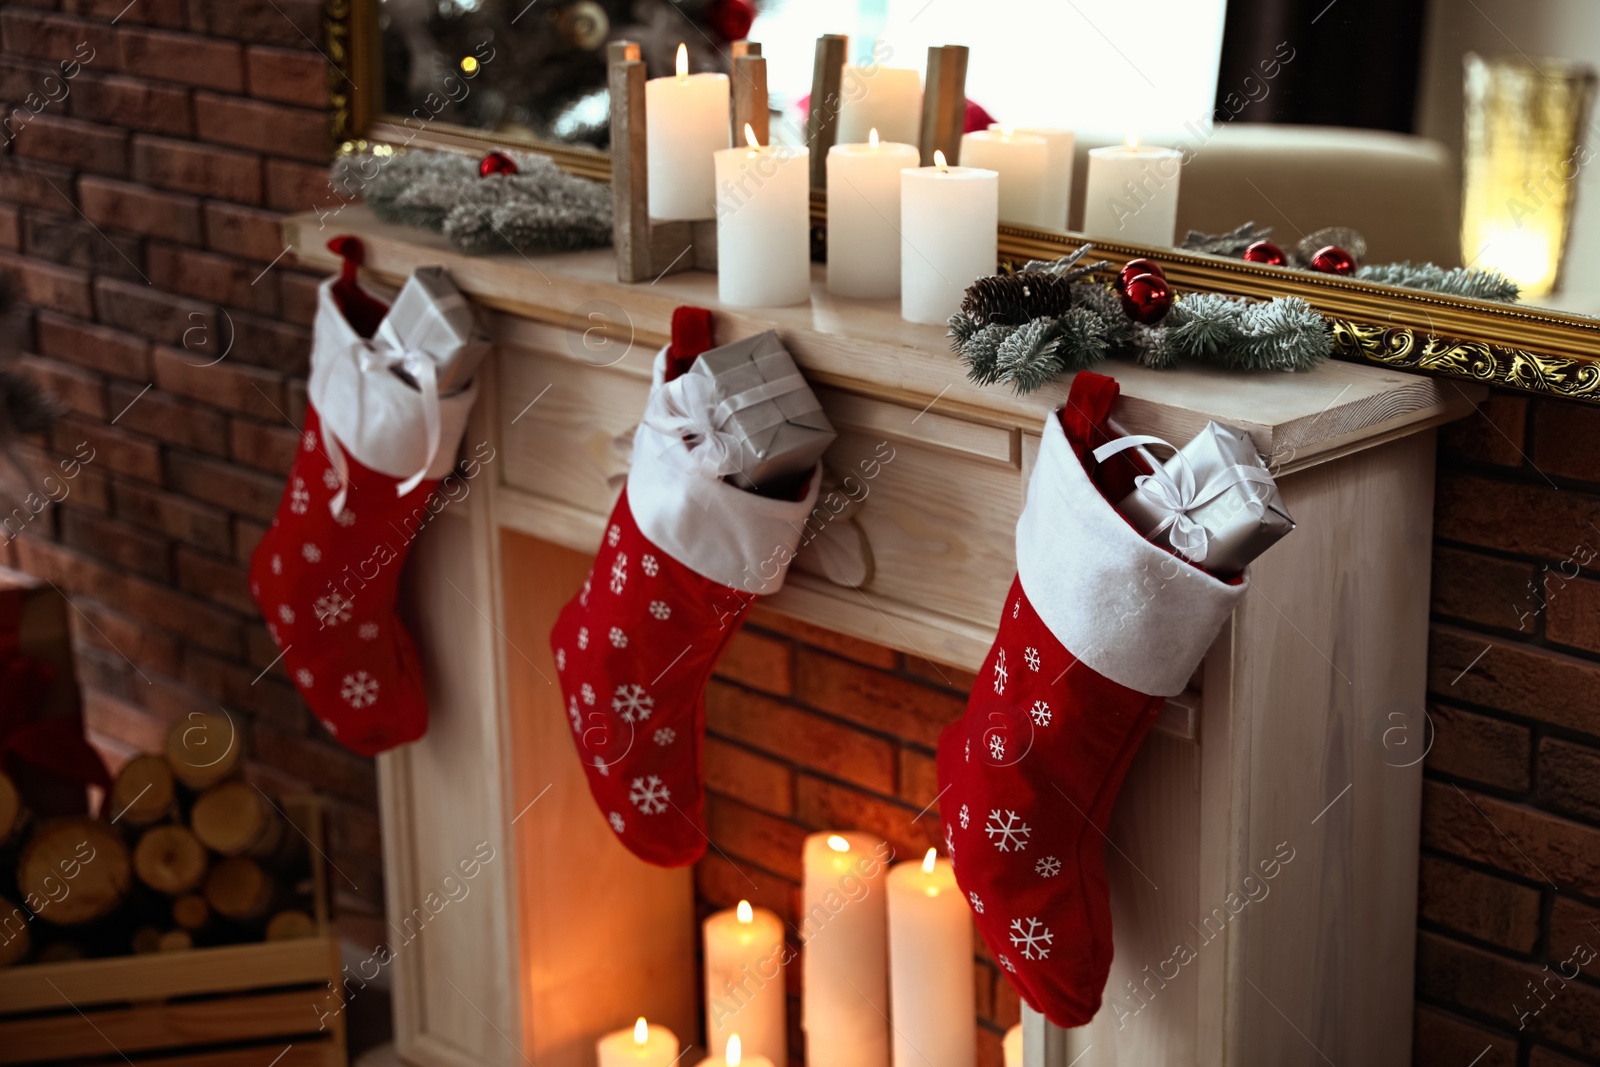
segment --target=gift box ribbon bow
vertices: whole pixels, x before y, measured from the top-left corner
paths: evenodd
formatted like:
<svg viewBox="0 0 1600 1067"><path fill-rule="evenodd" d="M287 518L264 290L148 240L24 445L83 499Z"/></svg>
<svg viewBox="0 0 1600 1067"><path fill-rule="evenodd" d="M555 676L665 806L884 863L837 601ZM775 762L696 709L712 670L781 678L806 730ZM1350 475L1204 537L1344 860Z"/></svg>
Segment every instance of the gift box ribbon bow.
<svg viewBox="0 0 1600 1067"><path fill-rule="evenodd" d="M682 439L690 446L690 456L703 472L718 479L741 470L738 459L743 439L786 420L785 414L775 406L753 422L746 419L737 430L730 426L730 418L738 412L806 388L805 378L799 372L783 375L718 400L716 378L689 372L657 387L652 393L643 420L647 426L674 439Z"/></svg>
<svg viewBox="0 0 1600 1067"><path fill-rule="evenodd" d="M1132 449L1158 445L1173 451L1178 461L1176 476L1163 465L1151 461L1152 473L1137 476L1133 485L1161 514L1160 522L1145 535L1153 541L1171 529L1168 539L1173 549L1194 563L1204 563L1209 549L1209 534L1205 527L1191 516L1193 512L1211 503L1236 486L1244 487L1246 499L1244 506L1258 517L1265 512L1266 504L1249 490L1255 484L1271 487L1275 484L1270 474L1262 467L1239 464L1228 465L1213 472L1203 485L1198 485L1193 466L1182 451L1163 439L1149 435L1128 435L1113 440L1093 451L1094 460L1102 463L1113 455Z"/></svg>

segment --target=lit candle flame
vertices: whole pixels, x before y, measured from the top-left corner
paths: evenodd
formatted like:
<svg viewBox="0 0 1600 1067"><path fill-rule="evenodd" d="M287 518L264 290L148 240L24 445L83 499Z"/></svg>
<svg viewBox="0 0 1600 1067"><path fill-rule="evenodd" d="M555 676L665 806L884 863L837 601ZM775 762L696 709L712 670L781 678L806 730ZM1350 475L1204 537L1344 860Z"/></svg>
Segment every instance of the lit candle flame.
<svg viewBox="0 0 1600 1067"><path fill-rule="evenodd" d="M676 74L679 79L685 79L688 74L688 55L685 42L680 44L676 54Z"/></svg>
<svg viewBox="0 0 1600 1067"><path fill-rule="evenodd" d="M828 847L837 852L848 852L850 849L850 844L844 837L837 835L831 835L827 840Z"/></svg>
<svg viewBox="0 0 1600 1067"><path fill-rule="evenodd" d="M934 155L934 162L936 167L943 173L947 173L949 168L947 159L942 150L935 150Z"/></svg>
<svg viewBox="0 0 1600 1067"><path fill-rule="evenodd" d="M869 130L869 144L871 148L875 149L879 147L880 141L878 130L874 127Z"/></svg>
<svg viewBox="0 0 1600 1067"><path fill-rule="evenodd" d="M648 1040L648 1026L645 1018L641 1015L636 1021L633 1032L633 1036L635 1043L642 1046L646 1044Z"/></svg>
<svg viewBox="0 0 1600 1067"><path fill-rule="evenodd" d="M479 62L474 56L465 56L460 61L459 65L462 72L470 76L476 73L479 68Z"/></svg>
<svg viewBox="0 0 1600 1067"><path fill-rule="evenodd" d="M1014 133L1014 129L1007 125L1000 125L999 130L1003 138L1008 138L1012 137Z"/></svg>
<svg viewBox="0 0 1600 1067"><path fill-rule="evenodd" d="M742 1044L738 1034L730 1035L726 1048L725 1058L728 1067L738 1067L742 1061Z"/></svg>
<svg viewBox="0 0 1600 1067"><path fill-rule="evenodd" d="M930 874L934 873L937 856L937 849L930 847L927 851L922 866L924 872Z"/></svg>
<svg viewBox="0 0 1600 1067"><path fill-rule="evenodd" d="M1128 134L1125 139L1125 144L1127 148L1135 150L1140 147L1140 138L1138 134Z"/></svg>
<svg viewBox="0 0 1600 1067"><path fill-rule="evenodd" d="M747 900L741 900L738 904L736 910L737 921L744 924L748 924L753 922L753 908Z"/></svg>
<svg viewBox="0 0 1600 1067"><path fill-rule="evenodd" d="M761 147L751 123L746 123L744 127L745 134L749 147L754 148L752 149Z"/></svg>

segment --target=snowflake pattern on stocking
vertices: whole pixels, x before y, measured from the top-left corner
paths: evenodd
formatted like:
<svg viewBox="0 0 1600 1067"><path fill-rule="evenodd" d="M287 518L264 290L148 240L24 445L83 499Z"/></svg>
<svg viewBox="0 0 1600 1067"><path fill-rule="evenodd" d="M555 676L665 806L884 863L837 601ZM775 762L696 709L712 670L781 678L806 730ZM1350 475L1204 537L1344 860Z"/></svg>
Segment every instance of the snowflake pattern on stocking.
<svg viewBox="0 0 1600 1067"><path fill-rule="evenodd" d="M958 818L961 829L968 829L970 822L970 812L968 804L963 804L959 810Z"/></svg>
<svg viewBox="0 0 1600 1067"><path fill-rule="evenodd" d="M314 677L309 670L303 668L296 671L295 678L297 683L303 688L311 688L314 683Z"/></svg>
<svg viewBox="0 0 1600 1067"><path fill-rule="evenodd" d="M985 828L985 832L998 851L1003 852L1021 851L1025 850L1031 829L1014 810L993 809L989 814Z"/></svg>
<svg viewBox="0 0 1600 1067"><path fill-rule="evenodd" d="M1006 954L1001 953L997 958L1005 970L1012 973L1016 973L1016 967Z"/></svg>
<svg viewBox="0 0 1600 1067"><path fill-rule="evenodd" d="M579 650L586 650L589 642L589 635L588 628L585 626L579 628L576 639Z"/></svg>
<svg viewBox="0 0 1600 1067"><path fill-rule="evenodd" d="M1003 694L1008 678L1008 670L1006 664L1005 651L1002 649L997 651L993 675L993 687L996 694Z"/></svg>
<svg viewBox="0 0 1600 1067"><path fill-rule="evenodd" d="M291 488L290 511L294 514L303 514L307 513L310 500L310 495L302 478L295 477Z"/></svg>
<svg viewBox="0 0 1600 1067"><path fill-rule="evenodd" d="M593 765L597 773L602 777L609 777L609 767L601 757L596 755L593 760Z"/></svg>
<svg viewBox="0 0 1600 1067"><path fill-rule="evenodd" d="M989 738L988 745L989 751L991 758L998 762L1004 759L1006 750L1004 738L998 734L994 734Z"/></svg>
<svg viewBox="0 0 1600 1067"><path fill-rule="evenodd" d="M350 510L346 508L339 513L336 517L336 522L342 527L350 527L354 526L357 520L356 515Z"/></svg>
<svg viewBox="0 0 1600 1067"><path fill-rule="evenodd" d="M581 728L581 717L576 697L568 697L568 713L574 732L578 732Z"/></svg>
<svg viewBox="0 0 1600 1067"><path fill-rule="evenodd" d="M616 812L611 812L608 817L609 824L616 833L620 834L624 831L625 825L622 816Z"/></svg>
<svg viewBox="0 0 1600 1067"><path fill-rule="evenodd" d="M580 686L580 693L584 704L592 706L595 702L596 695L594 690L590 684L586 682Z"/></svg>
<svg viewBox="0 0 1600 1067"><path fill-rule="evenodd" d="M664 621L670 618L671 613L671 609L664 601L658 600L654 600L650 604L648 609L651 615L658 620Z"/></svg>
<svg viewBox="0 0 1600 1067"><path fill-rule="evenodd" d="M664 812L670 799L670 790L663 784L658 776L636 777L630 785L629 800L645 815L658 814Z"/></svg>
<svg viewBox="0 0 1600 1067"><path fill-rule="evenodd" d="M360 625L358 629L358 636L361 640L368 641L375 640L380 633L377 623L367 622Z"/></svg>
<svg viewBox="0 0 1600 1067"><path fill-rule="evenodd" d="M286 604L278 606L278 616L280 620L286 624L292 624L295 620L295 614L291 608Z"/></svg>
<svg viewBox="0 0 1600 1067"><path fill-rule="evenodd" d="M976 892L969 892L969 898L973 911L979 915L984 914L984 906L982 901Z"/></svg>
<svg viewBox="0 0 1600 1067"><path fill-rule="evenodd" d="M319 562L321 558L321 551L317 545L308 542L302 545L301 553L304 560L312 563Z"/></svg>
<svg viewBox="0 0 1600 1067"><path fill-rule="evenodd" d="M946 848L946 854L953 864L955 861L955 854L954 831L950 825L946 823L944 839Z"/></svg>
<svg viewBox="0 0 1600 1067"><path fill-rule="evenodd" d="M614 523L609 526L606 536L606 544L610 547L615 547L619 542L621 534L620 526Z"/></svg>
<svg viewBox="0 0 1600 1067"><path fill-rule="evenodd" d="M1024 919L1012 919L1009 936L1012 945L1018 947L1024 959L1033 960L1048 959L1053 935L1035 916Z"/></svg>
<svg viewBox="0 0 1600 1067"><path fill-rule="evenodd" d="M1024 649L1024 661L1029 670L1034 672L1038 672L1040 668L1040 656L1037 648L1031 646Z"/></svg>
<svg viewBox="0 0 1600 1067"><path fill-rule="evenodd" d="M365 671L358 671L353 674L346 674L342 680L341 697L354 708L360 709L375 704L380 684Z"/></svg>
<svg viewBox="0 0 1600 1067"><path fill-rule="evenodd" d="M1052 714L1049 704L1043 700L1037 700L1030 711L1030 715L1035 724L1039 726L1048 726L1052 720Z"/></svg>
<svg viewBox="0 0 1600 1067"><path fill-rule="evenodd" d="M613 647L620 649L626 647L628 643L628 638L622 629L618 627L611 627L609 633L609 640Z"/></svg>
<svg viewBox="0 0 1600 1067"><path fill-rule="evenodd" d="M282 561L280 555L274 554L270 560L270 569L274 575L280 575L282 572Z"/></svg>
<svg viewBox="0 0 1600 1067"><path fill-rule="evenodd" d="M625 586L627 577L627 557L626 553L619 552L616 556L611 568L609 587L612 594L621 594Z"/></svg>
<svg viewBox="0 0 1600 1067"><path fill-rule="evenodd" d="M1045 856L1037 861L1034 868L1037 874L1045 878L1055 877L1061 870L1061 862L1056 856Z"/></svg>
<svg viewBox="0 0 1600 1067"><path fill-rule="evenodd" d="M652 577L657 575L659 568L659 564L657 559L654 555L646 553L641 558L641 568L647 576Z"/></svg>
<svg viewBox="0 0 1600 1067"><path fill-rule="evenodd" d="M557 649L555 655L555 661L558 671L564 671L566 663L566 654L564 649Z"/></svg>
<svg viewBox="0 0 1600 1067"><path fill-rule="evenodd" d="M340 485L340 479L338 473L331 468L324 470L322 477L323 485L330 490L337 490Z"/></svg>
<svg viewBox="0 0 1600 1067"><path fill-rule="evenodd" d="M317 446L317 438L315 432L307 431L303 434L302 441L302 448L306 451L314 451Z"/></svg>
<svg viewBox="0 0 1600 1067"><path fill-rule="evenodd" d="M317 600L314 604L319 622L325 627L330 627L349 620L351 616L351 602L338 593L333 593Z"/></svg>
<svg viewBox="0 0 1600 1067"><path fill-rule="evenodd" d="M677 736L675 730L669 727L663 727L655 731L653 735L654 742L659 746L664 747L673 743Z"/></svg>
<svg viewBox="0 0 1600 1067"><path fill-rule="evenodd" d="M654 701L640 684L618 685L612 701L613 710L617 711L624 722L631 724L648 720L652 713Z"/></svg>

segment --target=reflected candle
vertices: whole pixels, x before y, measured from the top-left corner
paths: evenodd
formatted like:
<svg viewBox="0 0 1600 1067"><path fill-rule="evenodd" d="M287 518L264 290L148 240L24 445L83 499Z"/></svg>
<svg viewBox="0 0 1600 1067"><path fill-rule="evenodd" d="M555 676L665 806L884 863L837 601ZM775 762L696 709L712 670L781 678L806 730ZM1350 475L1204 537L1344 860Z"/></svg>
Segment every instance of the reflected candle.
<svg viewBox="0 0 1600 1067"><path fill-rule="evenodd" d="M805 302L810 296L810 199L808 150L784 145L760 145L749 123L744 130L748 146L715 151L719 300L729 306L781 306Z"/></svg>
<svg viewBox="0 0 1600 1067"><path fill-rule="evenodd" d="M970 1067L976 1061L976 1032L974 1011L973 928L967 900L957 886L952 865L930 848L921 863L902 863L889 870L887 881L889 944L895 1067Z"/></svg>
<svg viewBox="0 0 1600 1067"><path fill-rule="evenodd" d="M804 936L802 1016L809 1063L832 1067L889 1067L887 912L884 888L886 842L864 833L816 834L807 836L803 850L802 932Z"/></svg>
<svg viewBox="0 0 1600 1067"><path fill-rule="evenodd" d="M901 171L901 287L902 317L911 322L942 325L959 309L965 290L975 279L996 273L999 177L993 170L947 166L942 152L935 152L935 166Z"/></svg>
<svg viewBox="0 0 1600 1067"><path fill-rule="evenodd" d="M701 1062L700 1067L774 1067L773 1061L769 1057L753 1053L744 1054L742 1050L742 1039L737 1033L729 1037L725 1052L721 1055L715 1055Z"/></svg>
<svg viewBox="0 0 1600 1067"><path fill-rule="evenodd" d="M1019 1023L1009 1028L1003 1037L1003 1067L1023 1067L1023 1026Z"/></svg>
<svg viewBox="0 0 1600 1067"><path fill-rule="evenodd" d="M920 154L915 145L880 141L877 129L872 129L866 144L839 144L832 147L827 155L828 233L827 289L834 294L859 298L884 298L899 295L901 280L901 238L898 228L901 210L901 170L918 167Z"/></svg>
<svg viewBox="0 0 1600 1067"><path fill-rule="evenodd" d="M603 1037L596 1045L598 1067L673 1067L679 1056L679 1039L668 1029L660 1025L650 1026L641 1015L632 1028L614 1032Z"/></svg>
<svg viewBox="0 0 1600 1067"><path fill-rule="evenodd" d="M867 66L845 66L842 73L836 143L866 143L870 129L876 129L886 142L919 144L923 96L920 72L914 69L882 67L875 63ZM886 51L881 42L874 49L875 54ZM825 106L825 102L813 102L812 107Z"/></svg>
<svg viewBox="0 0 1600 1067"><path fill-rule="evenodd" d="M1125 145L1099 148L1089 150L1083 229L1086 236L1168 248L1174 245L1182 155L1177 150L1139 144L1137 137L1130 137Z"/></svg>
<svg viewBox="0 0 1600 1067"><path fill-rule="evenodd" d="M964 134L961 144L961 160L965 166L989 169L999 173L999 197L998 216L1000 220L1027 226L1045 226L1046 184L1050 149L1044 138L1003 129L992 129Z"/></svg>
<svg viewBox="0 0 1600 1067"><path fill-rule="evenodd" d="M1068 225L1075 155L1075 134L1070 129L1036 128L1013 128L1013 134L1041 137L1045 140L1048 152L1044 182L1044 210L1037 225L1052 229L1065 229ZM990 130L1003 129L999 124L991 124ZM963 155L963 161L969 164L974 162Z"/></svg>
<svg viewBox="0 0 1600 1067"><path fill-rule="evenodd" d="M787 1067L786 993L783 969L785 958L784 930L781 920L771 910L754 908L746 901L740 901L736 909L719 911L707 919L703 927L706 987L706 1027L708 1050L712 1056L723 1055L734 1032L741 1036L745 1050L771 1061L775 1067Z"/></svg>
<svg viewBox="0 0 1600 1067"><path fill-rule="evenodd" d="M647 181L649 214L653 218L677 220L711 219L715 212L715 185L712 153L729 148L730 89L728 76L718 73L689 74L686 46L679 44L676 76L652 79L646 82Z"/></svg>

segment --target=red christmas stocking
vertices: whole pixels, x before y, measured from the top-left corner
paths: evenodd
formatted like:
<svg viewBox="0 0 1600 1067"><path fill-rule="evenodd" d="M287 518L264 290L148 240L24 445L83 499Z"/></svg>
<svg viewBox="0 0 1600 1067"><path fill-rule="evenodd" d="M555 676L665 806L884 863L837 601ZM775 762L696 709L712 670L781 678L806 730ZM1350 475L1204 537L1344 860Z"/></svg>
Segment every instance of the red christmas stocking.
<svg viewBox="0 0 1600 1067"><path fill-rule="evenodd" d="M356 288L349 258L345 277L322 283L315 323L308 408L301 440L276 517L251 558L250 587L291 678L317 718L344 746L368 756L421 737L427 726L427 707L423 676L415 646L394 613L398 580L411 541L437 511L429 502L440 478L450 471L477 387L440 399L440 449L428 458L421 393L371 357L369 338L387 307Z"/></svg>
<svg viewBox="0 0 1600 1067"><path fill-rule="evenodd" d="M563 608L549 638L578 755L597 805L622 843L647 863L670 867L693 863L705 850L702 746L704 735L703 691L711 671L756 596L778 591L818 492L820 465L812 473L799 500L783 500L737 488L702 468L688 443L642 423L635 435L631 470L582 591ZM698 353L685 339L697 317L681 310L674 323L674 345L657 355L652 406L664 381L682 371ZM709 346L709 334L700 322L700 348Z"/></svg>
<svg viewBox="0 0 1600 1067"><path fill-rule="evenodd" d="M1102 425L1119 390L1112 379L1080 372L1065 408L1049 415L1017 535L1018 572L1005 603L996 640L980 672L964 718L946 729L939 744L938 767L946 842L959 884L969 897L978 930L1024 1000L1062 1027L1086 1025L1098 1010L1112 955L1111 919L1103 856L1105 829L1127 768L1167 696L1179 694L1246 586L1242 578L1225 584L1146 540L1108 504L1130 492L1135 468L1127 455L1113 457L1091 475L1092 449L1106 440Z"/></svg>

